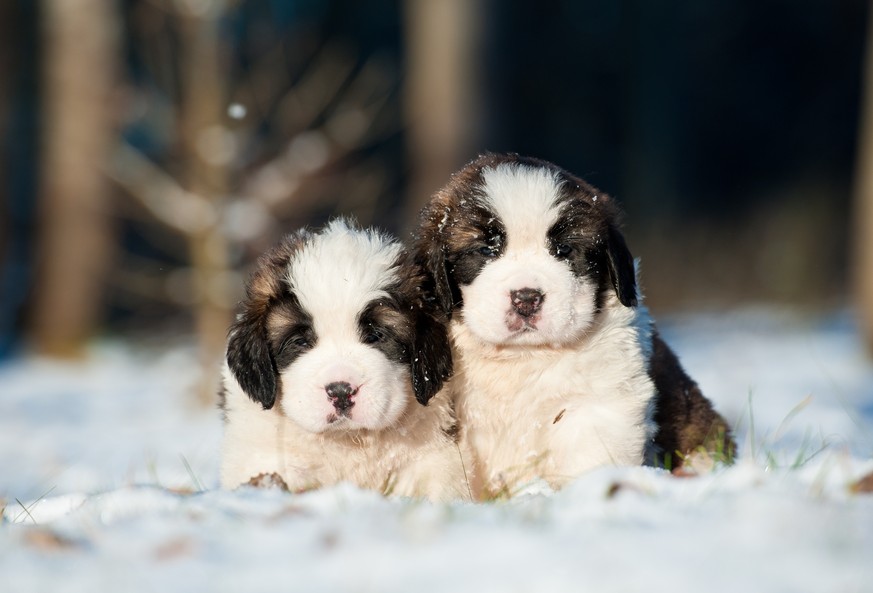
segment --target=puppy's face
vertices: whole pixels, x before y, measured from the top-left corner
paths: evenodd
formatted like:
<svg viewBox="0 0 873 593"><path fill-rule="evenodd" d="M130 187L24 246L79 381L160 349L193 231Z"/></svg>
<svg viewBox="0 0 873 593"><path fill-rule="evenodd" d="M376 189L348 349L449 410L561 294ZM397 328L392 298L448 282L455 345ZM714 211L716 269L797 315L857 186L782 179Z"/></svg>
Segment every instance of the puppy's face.
<svg viewBox="0 0 873 593"><path fill-rule="evenodd" d="M424 405L437 392L452 370L446 329L430 315L420 291L421 274L398 244L372 232L355 230L338 220L316 235L302 232L288 238L262 258L248 285L243 311L231 330L227 356L229 368L248 395L267 409L277 404L282 413L310 432L384 429L395 424L415 398Z"/></svg>
<svg viewBox="0 0 873 593"><path fill-rule="evenodd" d="M552 164L515 156L485 155L465 167L433 199L423 213L416 246L417 257L433 276L434 288L447 312L459 311L465 325L481 341L499 345L568 345L578 340L589 327L612 290L624 306L636 305L636 288L632 258L616 226L616 210L609 197Z"/></svg>

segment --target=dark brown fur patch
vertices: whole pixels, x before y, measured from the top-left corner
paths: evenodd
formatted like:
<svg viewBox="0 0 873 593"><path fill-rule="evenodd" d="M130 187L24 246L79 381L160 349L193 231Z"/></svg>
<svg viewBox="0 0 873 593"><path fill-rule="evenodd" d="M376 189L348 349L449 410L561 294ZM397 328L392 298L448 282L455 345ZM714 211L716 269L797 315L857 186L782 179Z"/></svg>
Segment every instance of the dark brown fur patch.
<svg viewBox="0 0 873 593"><path fill-rule="evenodd" d="M262 311L268 306L271 300L276 298L287 290L285 283L285 274L288 265L294 254L302 248L311 234L307 230L302 230L286 236L276 245L261 256L247 284L246 290L247 296L247 304Z"/></svg>
<svg viewBox="0 0 873 593"><path fill-rule="evenodd" d="M262 489L277 489L285 492L289 492L289 487L283 478L278 473L273 472L269 473L262 473L251 478L245 485Z"/></svg>
<svg viewBox="0 0 873 593"><path fill-rule="evenodd" d="M649 373L656 387L656 405L655 420L659 428L653 441L659 452L659 458L654 462L674 471L680 469L688 455L697 452L705 452L719 461L732 462L736 452L736 445L726 421L715 411L711 403L702 393L698 386L685 372L675 354L656 332L652 340L653 351L650 361Z"/></svg>
<svg viewBox="0 0 873 593"><path fill-rule="evenodd" d="M413 324L405 329L412 329L412 346L409 354L413 388L417 400L424 405L441 389L443 385L453 374L453 365L450 342L446 325L448 320L435 295L432 278L419 263L415 254L410 251L403 251L395 263L397 270L398 284L387 289L395 298L400 313L407 315Z"/></svg>

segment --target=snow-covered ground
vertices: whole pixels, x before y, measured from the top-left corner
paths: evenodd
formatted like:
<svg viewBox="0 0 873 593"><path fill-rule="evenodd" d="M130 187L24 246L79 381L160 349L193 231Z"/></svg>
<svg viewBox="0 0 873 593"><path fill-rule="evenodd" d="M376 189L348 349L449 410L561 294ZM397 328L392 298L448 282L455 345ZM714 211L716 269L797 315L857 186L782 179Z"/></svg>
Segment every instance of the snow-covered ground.
<svg viewBox="0 0 873 593"><path fill-rule="evenodd" d="M273 490L217 491L217 449L221 428L217 410L197 408L190 395L198 379L194 351L185 345L139 348L120 342L101 342L80 365L25 358L0 368L0 502L6 506L0 530L0 592L133 591L189 592L320 591L454 591L559 592L600 591L873 592L873 494L853 494L848 486L873 470L873 365L866 359L848 314L812 319L763 310L736 314L688 316L662 323L663 333L716 406L735 423L741 447L739 464L701 477L680 479L650 468L607 468L589 473L557 494L533 487L513 500L486 504L437 504L391 499L346 486L295 495Z"/></svg>

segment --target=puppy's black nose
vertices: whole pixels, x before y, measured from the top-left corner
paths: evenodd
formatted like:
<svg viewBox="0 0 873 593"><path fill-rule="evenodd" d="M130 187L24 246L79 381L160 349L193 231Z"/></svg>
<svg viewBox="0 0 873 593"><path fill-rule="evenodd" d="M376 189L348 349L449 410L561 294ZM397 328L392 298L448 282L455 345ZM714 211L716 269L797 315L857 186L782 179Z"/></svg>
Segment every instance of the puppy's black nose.
<svg viewBox="0 0 873 593"><path fill-rule="evenodd" d="M325 390L331 402L337 411L343 412L351 408L354 404L352 398L357 392L357 388L353 388L348 382L341 381L329 383L325 386Z"/></svg>
<svg viewBox="0 0 873 593"><path fill-rule="evenodd" d="M524 317L529 317L540 310L544 299L544 295L540 290L529 288L524 288L517 290L511 290L510 296L513 307L518 314Z"/></svg>

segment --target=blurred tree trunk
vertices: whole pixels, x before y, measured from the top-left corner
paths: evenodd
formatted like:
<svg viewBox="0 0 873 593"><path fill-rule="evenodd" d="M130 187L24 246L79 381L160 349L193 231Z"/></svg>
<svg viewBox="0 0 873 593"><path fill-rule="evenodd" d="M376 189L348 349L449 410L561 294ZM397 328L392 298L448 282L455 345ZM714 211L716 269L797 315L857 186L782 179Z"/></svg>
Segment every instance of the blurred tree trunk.
<svg viewBox="0 0 873 593"><path fill-rule="evenodd" d="M72 356L80 354L98 319L101 309L103 284L112 249L107 208L107 184L102 172L113 128L110 97L117 70L115 60L119 53L117 3L111 0L45 0L42 4L43 63L42 143L37 276L32 302L31 321L34 344L38 351L51 355Z"/></svg>
<svg viewBox="0 0 873 593"><path fill-rule="evenodd" d="M186 167L182 184L193 195L194 203L202 205L203 215L199 225L189 230L188 239L198 304L195 313L201 359L204 375L199 396L202 403L214 402L216 382L208 378L218 376L218 367L223 351L227 329L230 322L232 304L228 302L227 272L229 268L226 240L219 226L220 213L229 188L227 168L229 158L222 154L221 143L229 132L224 125L224 117L227 106L226 78L221 71L219 21L225 3L218 1L205 11L191 12L180 6L182 17L181 123L183 150Z"/></svg>
<svg viewBox="0 0 873 593"><path fill-rule="evenodd" d="M482 10L481 0L406 0L405 5L405 39L407 54L406 83L404 95L411 173L406 224L414 223L420 210L431 195L445 183L451 173L465 162L473 158L478 134L479 108L479 73L477 69Z"/></svg>
<svg viewBox="0 0 873 593"><path fill-rule="evenodd" d="M855 298L862 330L869 352L873 355L873 3L871 3L869 17L864 73L861 124L856 175L853 248L854 247L853 267Z"/></svg>

